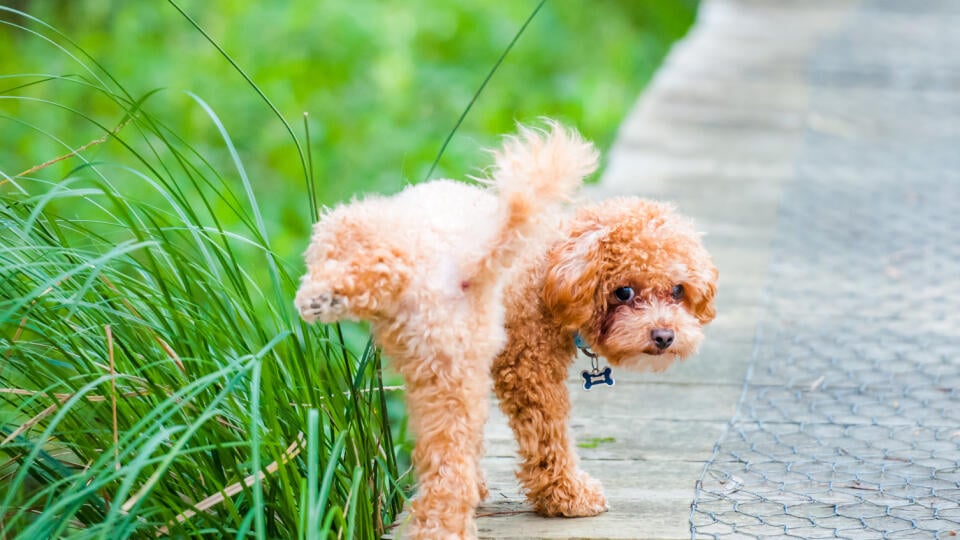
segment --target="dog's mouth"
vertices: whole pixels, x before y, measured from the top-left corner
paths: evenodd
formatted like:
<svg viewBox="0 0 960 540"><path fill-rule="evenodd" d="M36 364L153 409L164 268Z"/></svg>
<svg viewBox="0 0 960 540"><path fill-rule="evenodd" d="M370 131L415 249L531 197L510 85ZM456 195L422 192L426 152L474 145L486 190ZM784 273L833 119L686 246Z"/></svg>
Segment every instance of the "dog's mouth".
<svg viewBox="0 0 960 540"><path fill-rule="evenodd" d="M658 349L651 352L643 352L637 355L626 358L617 363L611 362L611 365L642 372L663 372L676 361L679 357L667 350L660 350Z"/></svg>
<svg viewBox="0 0 960 540"><path fill-rule="evenodd" d="M635 348L631 350L621 351L618 355L618 351L609 349L602 344L596 351L601 355L609 359L614 363L618 360L647 357L679 356L678 351L673 347L669 347L662 349L654 345Z"/></svg>

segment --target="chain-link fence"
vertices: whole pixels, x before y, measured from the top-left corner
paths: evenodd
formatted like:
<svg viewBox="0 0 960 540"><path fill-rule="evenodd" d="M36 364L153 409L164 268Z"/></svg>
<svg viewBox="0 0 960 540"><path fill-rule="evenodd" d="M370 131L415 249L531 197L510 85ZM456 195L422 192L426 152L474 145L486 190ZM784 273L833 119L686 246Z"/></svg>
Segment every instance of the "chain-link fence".
<svg viewBox="0 0 960 540"><path fill-rule="evenodd" d="M916 14L893 13L895 2L867 2L846 28L819 50L810 69L812 83L811 124L794 178L785 187L764 316L758 335L751 369L737 413L700 479L690 518L693 538L948 538L960 535L960 59L955 52L960 50L960 3L914 3ZM944 7L952 13L939 18L935 10Z"/></svg>

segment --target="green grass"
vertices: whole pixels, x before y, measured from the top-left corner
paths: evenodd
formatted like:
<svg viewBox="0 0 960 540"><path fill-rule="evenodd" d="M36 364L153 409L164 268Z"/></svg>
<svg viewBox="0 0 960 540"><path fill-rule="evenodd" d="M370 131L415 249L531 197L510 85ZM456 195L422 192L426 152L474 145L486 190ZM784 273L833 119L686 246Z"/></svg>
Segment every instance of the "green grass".
<svg viewBox="0 0 960 540"><path fill-rule="evenodd" d="M256 535L260 537L327 537L327 531L353 529L359 537L373 537L397 509L401 497L394 486L397 470L375 351L368 349L357 359L330 328L305 328L289 309L295 281L271 248L241 161L233 163L242 185L231 186L147 111L148 104L128 100L118 88L111 98L130 112L129 137L119 136L105 143L125 149L132 163L86 161L57 183L30 176L11 178L0 192L0 267L0 397L7 402L2 420L0 519L5 530L24 538L145 536L165 529L177 534ZM229 202L246 226L240 231L225 231L210 210L218 199ZM183 511L238 482L244 489L185 519ZM145 205L119 188L137 184L156 191L164 203ZM267 268L265 281L255 280L236 256L241 251ZM215 126L221 121L197 99ZM234 149L224 130L224 147Z"/></svg>
<svg viewBox="0 0 960 540"><path fill-rule="evenodd" d="M0 538L203 536L278 538L377 538L399 509L408 485L403 414L395 392L385 391L378 354L357 326L304 326L291 305L315 208L363 191L391 191L426 177L447 134L537 2L495 1L464 5L426 0L330 2L183 2L183 15L172 4L85 0L62 3L22 0L14 3L29 15L0 7L0 51L0 88ZM463 177L485 163L479 147L495 145L497 135L542 115L562 118L604 146L671 41L683 33L692 19L693 3L550 0L502 62L450 143L434 175ZM190 17L222 48L223 55L188 21Z"/></svg>
<svg viewBox="0 0 960 540"><path fill-rule="evenodd" d="M66 159L73 167L51 180L48 167L0 179L0 391L0 530L20 538L121 538L159 534L315 538L347 533L368 539L377 536L402 504L396 455L375 350L351 354L335 328L306 328L290 309L296 274L275 252L250 179L223 122L203 100L193 94L191 105L220 136L221 149L232 158L227 167L215 167L150 110L155 93L135 97L55 29L31 20L36 33L59 43L76 62L77 76L33 78L78 87L111 106L120 129L99 122L87 111L54 101L41 101L113 135L95 145L110 160L89 158L84 151ZM31 128L33 138L58 138L25 118L9 116L9 121ZM14 89L0 98L37 103Z"/></svg>
<svg viewBox="0 0 960 540"><path fill-rule="evenodd" d="M578 448L593 449L598 448L602 444L607 444L611 443L616 442L616 439L612 437L590 437L577 442Z"/></svg>

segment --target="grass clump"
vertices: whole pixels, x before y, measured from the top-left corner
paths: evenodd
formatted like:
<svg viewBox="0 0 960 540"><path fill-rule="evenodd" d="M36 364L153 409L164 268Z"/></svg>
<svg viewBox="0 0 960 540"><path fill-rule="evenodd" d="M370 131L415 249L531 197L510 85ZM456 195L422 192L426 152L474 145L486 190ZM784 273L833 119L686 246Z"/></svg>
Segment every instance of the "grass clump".
<svg viewBox="0 0 960 540"><path fill-rule="evenodd" d="M334 327L305 327L293 313L294 273L274 251L252 184L223 123L202 99L191 95L182 102L205 116L220 138L226 161L214 165L149 111L157 92L135 97L55 29L21 13L13 23L7 10L7 23L23 26L37 38L48 40L75 62L76 75L4 75L1 99L46 106L101 133L80 151L22 117L6 117L36 136L60 144L60 158L19 173L0 171L0 513L0 526L5 538L123 538L133 536L247 536L278 538L377 537L399 508L398 471L377 354L372 347L353 355ZM33 86L81 88L99 103L94 114L30 95ZM48 179L51 167L71 164L61 178Z"/></svg>

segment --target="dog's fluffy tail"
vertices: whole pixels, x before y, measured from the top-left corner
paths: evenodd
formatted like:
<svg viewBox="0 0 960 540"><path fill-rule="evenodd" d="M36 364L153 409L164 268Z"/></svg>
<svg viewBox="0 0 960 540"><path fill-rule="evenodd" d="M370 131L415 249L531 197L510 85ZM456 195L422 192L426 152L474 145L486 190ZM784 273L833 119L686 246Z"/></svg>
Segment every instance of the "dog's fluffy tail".
<svg viewBox="0 0 960 540"><path fill-rule="evenodd" d="M583 139L575 130L566 128L554 121L547 121L544 130L520 126L517 135L508 137L500 150L494 152L495 161L490 182L498 194L499 212L497 231L472 270L467 272L471 279L481 281L498 275L510 266L530 238L537 236L538 230L543 224L540 219L549 210L570 199L581 185L584 177L597 169L599 155L593 144Z"/></svg>

